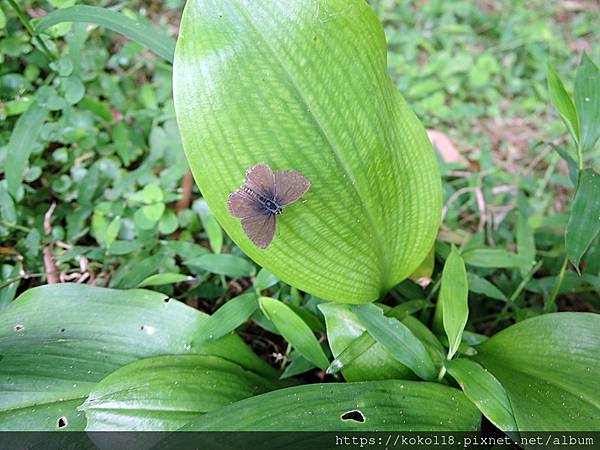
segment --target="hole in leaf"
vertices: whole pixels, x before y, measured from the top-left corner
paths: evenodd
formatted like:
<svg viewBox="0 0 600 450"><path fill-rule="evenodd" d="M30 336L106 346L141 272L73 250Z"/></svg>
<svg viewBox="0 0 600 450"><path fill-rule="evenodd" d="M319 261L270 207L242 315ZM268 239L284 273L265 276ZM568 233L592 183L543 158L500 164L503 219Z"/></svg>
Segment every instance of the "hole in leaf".
<svg viewBox="0 0 600 450"><path fill-rule="evenodd" d="M62 333L64 333L65 332L65 328L61 328L60 331Z"/></svg>
<svg viewBox="0 0 600 450"><path fill-rule="evenodd" d="M58 429L62 429L68 426L68 421L67 417L63 416L58 419L57 424Z"/></svg>
<svg viewBox="0 0 600 450"><path fill-rule="evenodd" d="M341 419L345 421L352 421L362 423L364 423L366 419L362 412L358 410L354 410L344 413L341 417Z"/></svg>
<svg viewBox="0 0 600 450"><path fill-rule="evenodd" d="M169 303L171 299L168 297L167 297L163 300L165 303Z"/></svg>
<svg viewBox="0 0 600 450"><path fill-rule="evenodd" d="M24 330L25 329L24 325L20 324L18 324L14 326L14 328L15 332L19 332Z"/></svg>

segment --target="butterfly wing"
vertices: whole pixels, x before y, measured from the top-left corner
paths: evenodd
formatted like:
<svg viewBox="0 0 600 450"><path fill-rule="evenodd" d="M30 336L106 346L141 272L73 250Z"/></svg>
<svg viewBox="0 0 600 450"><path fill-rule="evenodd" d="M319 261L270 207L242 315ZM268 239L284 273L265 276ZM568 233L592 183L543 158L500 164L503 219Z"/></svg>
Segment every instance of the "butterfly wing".
<svg viewBox="0 0 600 450"><path fill-rule="evenodd" d="M250 168L246 173L246 179L245 183L248 188L260 195L268 199L273 199L275 192L275 178L273 172L269 166L263 162Z"/></svg>
<svg viewBox="0 0 600 450"><path fill-rule="evenodd" d="M296 201L300 198L307 192L311 185L310 180L296 171L292 170L282 170L275 173L275 200L281 207L286 206Z"/></svg>
<svg viewBox="0 0 600 450"><path fill-rule="evenodd" d="M233 217L240 218L252 217L262 213L261 205L257 199L242 189L239 189L230 194L227 204L229 212Z"/></svg>
<svg viewBox="0 0 600 450"><path fill-rule="evenodd" d="M263 250L268 247L272 241L275 233L276 225L276 219L274 215L263 214L250 217L242 218L241 223L242 227L247 235L254 244Z"/></svg>

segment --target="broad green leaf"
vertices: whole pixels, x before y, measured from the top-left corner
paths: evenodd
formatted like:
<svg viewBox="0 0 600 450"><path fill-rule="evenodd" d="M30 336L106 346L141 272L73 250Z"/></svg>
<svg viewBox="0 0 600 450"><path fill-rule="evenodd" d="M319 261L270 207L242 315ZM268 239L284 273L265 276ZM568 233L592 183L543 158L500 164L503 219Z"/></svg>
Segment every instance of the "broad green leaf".
<svg viewBox="0 0 600 450"><path fill-rule="evenodd" d="M579 264L582 257L589 247L591 243L600 232L600 175L592 168L581 170L577 190L571 209L571 214L565 232L565 244L569 258L573 265L579 270Z"/></svg>
<svg viewBox="0 0 600 450"><path fill-rule="evenodd" d="M405 365L421 378L430 380L435 378L436 374L435 366L430 356L422 342L418 339L406 325L394 318L388 318L384 317L383 311L375 305L370 304L368 305L358 305L353 307L354 312L367 331L374 339L385 347L395 359Z"/></svg>
<svg viewBox="0 0 600 450"><path fill-rule="evenodd" d="M138 288L150 286L159 286L178 283L191 280L193 278L187 275L182 274L178 273L161 273L159 274L151 275L138 284Z"/></svg>
<svg viewBox="0 0 600 450"><path fill-rule="evenodd" d="M377 342L367 333L366 329L350 306L333 303L322 303L318 307L325 317L328 341L332 353L341 366L342 373L347 381L366 381L386 379L410 379L416 377L411 370L396 360L392 355L382 344ZM368 342L368 350L362 351ZM340 368L331 368L338 372Z"/></svg>
<svg viewBox="0 0 600 450"><path fill-rule="evenodd" d="M41 33L56 24L67 22L79 22L96 24L122 34L144 46L167 61L172 62L175 48L175 43L174 39L159 29L147 23L132 19L116 11L100 7L79 5L53 11L39 21L36 27L36 32Z"/></svg>
<svg viewBox="0 0 600 450"><path fill-rule="evenodd" d="M197 268L212 273L229 276L230 277L250 277L255 271L254 266L248 261L242 257L229 254L207 254L196 258L191 259L185 262L186 265L193 268Z"/></svg>
<svg viewBox="0 0 600 450"><path fill-rule="evenodd" d="M395 87L387 71L385 35L374 13L364 0L289 0L273 2L248 2L240 0L189 0L182 19L174 67L174 99L185 151L202 194L219 223L246 254L286 283L327 300L348 303L370 303L416 270L433 246L441 215L441 184L435 156L424 129ZM310 178L312 185L302 200L287 208L277 219L277 232L271 245L264 251L253 245L243 231L239 220L232 217L227 210L227 197L242 184L246 170L261 161L270 165L274 170L293 169Z"/></svg>
<svg viewBox="0 0 600 450"><path fill-rule="evenodd" d="M492 268L496 269L517 267L519 264L519 259L517 254L502 249L488 248L473 248L462 253L462 258L466 264L477 267Z"/></svg>
<svg viewBox="0 0 600 450"><path fill-rule="evenodd" d="M261 308L264 313L273 323L281 334L300 354L320 368L324 371L329 365L328 360L315 336L310 328L291 308L280 301L267 297L260 297L259 302Z"/></svg>
<svg viewBox="0 0 600 450"><path fill-rule="evenodd" d="M6 158L4 164L4 174L6 178L8 191L16 200L22 179L29 157L43 124L48 116L48 111L40 106L37 102L33 102L26 111L20 116L15 125L11 134L7 149Z"/></svg>
<svg viewBox="0 0 600 450"><path fill-rule="evenodd" d="M600 421L600 397L598 393L598 377L600 373L600 315L587 313L554 313L529 319L505 329L477 347L478 354L474 358L498 379L507 392L518 429L522 431L582 431L595 429Z"/></svg>
<svg viewBox="0 0 600 450"><path fill-rule="evenodd" d="M513 414L511 405L505 390L498 380L489 372L478 364L472 361L464 359L458 359L445 362L445 366L449 374L458 382L465 394L493 424L503 431L516 431L517 427Z"/></svg>
<svg viewBox="0 0 600 450"><path fill-rule="evenodd" d="M76 284L54 284L31 289L22 294L0 314L0 426L2 430L56 430L59 417L66 417L68 422L67 430L83 430L86 419L76 409L84 400L96 383L120 367L139 359L160 355L199 354L219 356L268 377L276 376L273 370L249 350L237 335L229 335L216 342L200 346L193 346L194 334L208 317L198 311L158 293L144 290L119 291Z"/></svg>
<svg viewBox="0 0 600 450"><path fill-rule="evenodd" d="M221 358L213 356L185 355L172 355L150 358L136 361L117 370L106 377L92 389L88 398L78 409L85 412L87 419L86 431L174 431L200 415L240 400L270 391L281 387L277 383L245 370L238 365Z"/></svg>
<svg viewBox="0 0 600 450"><path fill-rule="evenodd" d="M442 274L441 285L438 301L438 307L441 308L443 325L449 343L448 356L450 360L456 352L462 340L462 334L468 318L468 284L467 275L464 262L454 245L445 263Z"/></svg>
<svg viewBox="0 0 600 450"><path fill-rule="evenodd" d="M591 150L600 136L600 71L585 52L577 70L574 89L574 97L575 105L579 117L581 132L581 147L583 151Z"/></svg>
<svg viewBox="0 0 600 450"><path fill-rule="evenodd" d="M562 81L552 66L548 63L547 68L547 74L548 88L551 100L571 134L575 142L578 143L580 139L580 135L579 118L572 98L566 90Z"/></svg>
<svg viewBox="0 0 600 450"><path fill-rule="evenodd" d="M487 297L499 300L506 301L507 299L504 293L498 289L495 285L485 279L474 274L469 272L467 275L468 289L473 292L487 296Z"/></svg>
<svg viewBox="0 0 600 450"><path fill-rule="evenodd" d="M201 199L193 203L193 208L198 214L207 235L211 248L214 253L220 253L223 243L223 232L217 221L213 215L204 199Z"/></svg>
<svg viewBox="0 0 600 450"><path fill-rule="evenodd" d="M207 341L213 341L218 339L233 331L249 319L249 317L258 309L257 296L254 294L245 294L228 301L209 317L196 332L194 344L199 345Z"/></svg>
<svg viewBox="0 0 600 450"><path fill-rule="evenodd" d="M383 380L357 383L335 383L306 385L282 389L241 401L204 415L188 423L181 431L334 431L432 431L477 430L482 416L472 403L458 390L435 383L394 380Z"/></svg>

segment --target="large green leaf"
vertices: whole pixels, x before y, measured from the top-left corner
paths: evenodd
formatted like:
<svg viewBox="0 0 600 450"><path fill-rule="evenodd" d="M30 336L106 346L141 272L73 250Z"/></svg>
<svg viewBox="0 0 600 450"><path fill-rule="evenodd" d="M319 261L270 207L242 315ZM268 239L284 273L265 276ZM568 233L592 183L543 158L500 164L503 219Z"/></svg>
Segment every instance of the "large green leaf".
<svg viewBox="0 0 600 450"><path fill-rule="evenodd" d="M220 356L269 377L276 376L273 371L246 347L237 335L229 335L218 341L201 346L191 345L197 332L208 316L181 303L154 292L143 290L123 291L71 284L57 284L35 288L25 292L9 305L0 316L0 428L4 430L55 430L61 416L67 417L68 429L83 429L85 422L81 414L76 410L96 383L118 368L138 359L161 355L180 354L203 354Z"/></svg>
<svg viewBox="0 0 600 450"><path fill-rule="evenodd" d="M478 430L481 415L472 403L458 390L435 383L393 380L371 381L373 382L315 384L283 389L240 401L195 419L181 430L224 431L386 431L435 431Z"/></svg>
<svg viewBox="0 0 600 450"><path fill-rule="evenodd" d="M555 431L564 430L575 431L596 430L600 421L600 395L597 382L600 378L600 315L585 313L555 313L529 319L505 329L477 347L478 354L474 358L493 374L502 384L508 395L518 429L522 431Z"/></svg>
<svg viewBox="0 0 600 450"><path fill-rule="evenodd" d="M333 303L323 303L318 306L325 318L327 331L328 343L335 358L339 357L345 351L353 352L351 348L358 339L367 340L370 346L363 352L364 345L358 345L356 350L361 352L360 355L352 355L352 361L342 367L342 372L346 381L366 381L397 378L398 379L416 378L409 368L397 361L383 345L375 341L370 335L366 334L366 329L350 306Z"/></svg>
<svg viewBox="0 0 600 450"><path fill-rule="evenodd" d="M565 242L568 256L573 265L579 270L579 265L581 258L585 253L594 239L600 232L600 175L592 168L580 171L578 184L565 234Z"/></svg>
<svg viewBox="0 0 600 450"><path fill-rule="evenodd" d="M95 24L123 34L139 43L167 61L172 62L175 46L175 42L172 37L148 23L132 19L116 11L105 8L83 5L77 5L56 10L50 13L37 24L36 31L40 33L57 24L67 22L79 22Z"/></svg>
<svg viewBox="0 0 600 450"><path fill-rule="evenodd" d="M79 409L85 411L87 419L86 431L170 431L178 429L197 416L231 403L281 387L276 382L268 380L222 358L211 356L185 355L163 356L136 361L117 370L104 379L93 388L88 399Z"/></svg>
<svg viewBox="0 0 600 450"><path fill-rule="evenodd" d="M287 0L281 1L239 0L189 0L185 9L175 56L174 93L177 115L186 153L197 183L215 216L231 237L251 258L288 284L326 299L348 303L365 303L373 300L416 270L432 247L440 220L441 185L435 156L422 126L396 89L387 72L385 36L377 18L364 0ZM239 221L227 213L227 196L241 185L246 169L262 161L276 169L295 169L313 182L303 201L288 208L278 218L278 230L273 242L266 251L255 247L245 235Z"/></svg>

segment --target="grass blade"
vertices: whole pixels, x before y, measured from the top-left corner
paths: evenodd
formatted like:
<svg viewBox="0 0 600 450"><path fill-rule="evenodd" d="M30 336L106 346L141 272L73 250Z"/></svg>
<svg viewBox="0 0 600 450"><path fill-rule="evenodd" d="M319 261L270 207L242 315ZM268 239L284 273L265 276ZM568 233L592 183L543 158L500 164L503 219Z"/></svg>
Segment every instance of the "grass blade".
<svg viewBox="0 0 600 450"><path fill-rule="evenodd" d="M36 32L40 33L57 24L65 22L79 22L96 24L122 34L144 46L154 53L172 64L175 50L175 40L161 30L149 24L134 20L118 12L105 8L90 6L78 5L55 10L39 21L36 27Z"/></svg>
<svg viewBox="0 0 600 450"><path fill-rule="evenodd" d="M37 138L43 124L48 114L47 110L43 109L37 102L33 102L27 111L21 115L17 121L10 138L8 145L5 163L5 174L7 181L8 192L16 199L22 180L23 174L33 146Z"/></svg>

